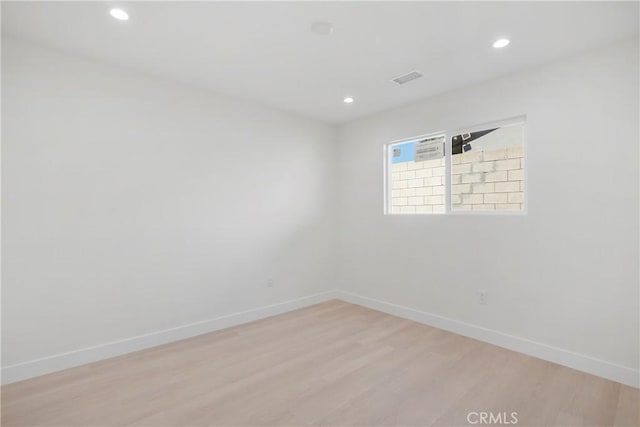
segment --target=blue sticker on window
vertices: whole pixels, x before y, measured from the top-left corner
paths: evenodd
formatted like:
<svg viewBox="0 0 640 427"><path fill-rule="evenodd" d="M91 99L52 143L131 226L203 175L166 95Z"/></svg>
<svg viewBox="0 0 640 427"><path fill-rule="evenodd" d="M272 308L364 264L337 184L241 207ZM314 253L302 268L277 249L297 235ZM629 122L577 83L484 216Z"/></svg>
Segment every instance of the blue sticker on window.
<svg viewBox="0 0 640 427"><path fill-rule="evenodd" d="M394 164L396 163L411 162L415 160L415 141L400 144L392 146L392 163Z"/></svg>

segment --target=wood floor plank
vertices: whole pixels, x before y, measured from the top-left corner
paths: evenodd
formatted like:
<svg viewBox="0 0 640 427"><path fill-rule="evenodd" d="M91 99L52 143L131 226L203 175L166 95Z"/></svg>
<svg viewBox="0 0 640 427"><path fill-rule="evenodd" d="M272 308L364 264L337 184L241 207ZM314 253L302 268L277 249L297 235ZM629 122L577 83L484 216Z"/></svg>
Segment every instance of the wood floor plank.
<svg viewBox="0 0 640 427"><path fill-rule="evenodd" d="M2 387L2 426L270 426L437 426L468 425L467 416L471 411L483 411L506 415L517 411L518 425L542 426L589 425L639 426L640 422L638 390L567 368L434 328L341 301L335 300L246 324L36 378Z"/></svg>
<svg viewBox="0 0 640 427"><path fill-rule="evenodd" d="M616 409L616 415L614 421L614 426L640 426L640 390L622 385L620 386L618 402Z"/></svg>

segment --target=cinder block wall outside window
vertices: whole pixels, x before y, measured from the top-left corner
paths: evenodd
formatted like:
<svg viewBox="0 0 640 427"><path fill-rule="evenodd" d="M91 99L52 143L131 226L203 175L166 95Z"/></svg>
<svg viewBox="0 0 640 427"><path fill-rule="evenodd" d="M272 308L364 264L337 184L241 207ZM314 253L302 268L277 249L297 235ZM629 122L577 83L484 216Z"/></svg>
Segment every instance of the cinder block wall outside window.
<svg viewBox="0 0 640 427"><path fill-rule="evenodd" d="M482 210L519 211L523 210L524 198L524 151L523 146L483 151L475 151L452 156L452 192L451 196L452 210Z"/></svg>
<svg viewBox="0 0 640 427"><path fill-rule="evenodd" d="M446 176L445 157L422 161L416 161L417 141L402 142L391 145L391 172L389 177L391 184L390 213L442 213L446 212L445 201L445 193L449 178L451 187L451 211L524 211L525 196L524 151L524 122L518 122L511 124L499 125L476 131L448 136L450 144L447 149L452 150L451 161L451 177Z"/></svg>
<svg viewBox="0 0 640 427"><path fill-rule="evenodd" d="M445 212L444 198L445 160L443 158L425 161L397 163L392 165L392 184L391 213L441 213Z"/></svg>

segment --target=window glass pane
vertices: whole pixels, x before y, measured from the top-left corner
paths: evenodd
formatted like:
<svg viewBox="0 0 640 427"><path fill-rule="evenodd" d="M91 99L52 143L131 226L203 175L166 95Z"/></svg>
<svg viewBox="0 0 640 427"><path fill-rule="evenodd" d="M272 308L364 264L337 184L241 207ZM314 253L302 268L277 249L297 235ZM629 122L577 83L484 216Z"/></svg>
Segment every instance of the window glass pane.
<svg viewBox="0 0 640 427"><path fill-rule="evenodd" d="M468 133L457 134L452 137L451 202L451 211L522 211L524 207L524 153L523 136L524 124L519 124L490 128Z"/></svg>
<svg viewBox="0 0 640 427"><path fill-rule="evenodd" d="M445 181L444 136L440 135L419 140L389 145L390 169L390 189L391 193L389 211L391 213L445 213Z"/></svg>

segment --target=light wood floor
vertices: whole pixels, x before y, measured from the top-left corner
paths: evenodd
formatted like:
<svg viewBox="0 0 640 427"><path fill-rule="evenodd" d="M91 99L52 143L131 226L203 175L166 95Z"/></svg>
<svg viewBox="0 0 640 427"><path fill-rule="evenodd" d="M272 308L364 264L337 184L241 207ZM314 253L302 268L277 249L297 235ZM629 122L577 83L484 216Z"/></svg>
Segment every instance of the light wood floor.
<svg viewBox="0 0 640 427"><path fill-rule="evenodd" d="M2 425L114 426L119 425L152 426L219 425L235 426L376 425L427 426L466 425L468 412L517 413L518 425L550 426L555 425L640 425L638 390L547 362L440 330L340 301L325 303L248 324L2 387Z"/></svg>

